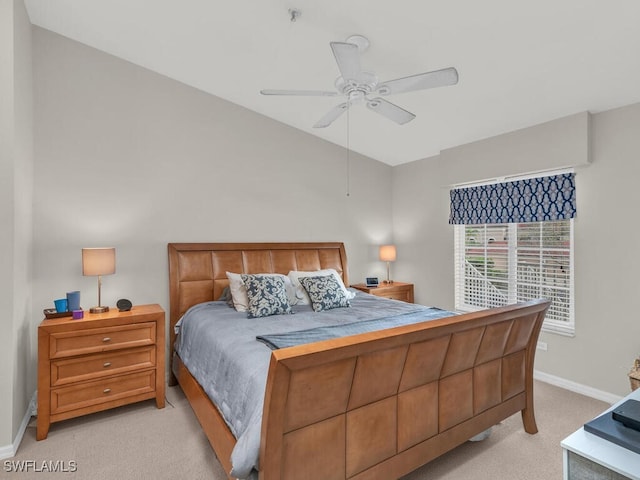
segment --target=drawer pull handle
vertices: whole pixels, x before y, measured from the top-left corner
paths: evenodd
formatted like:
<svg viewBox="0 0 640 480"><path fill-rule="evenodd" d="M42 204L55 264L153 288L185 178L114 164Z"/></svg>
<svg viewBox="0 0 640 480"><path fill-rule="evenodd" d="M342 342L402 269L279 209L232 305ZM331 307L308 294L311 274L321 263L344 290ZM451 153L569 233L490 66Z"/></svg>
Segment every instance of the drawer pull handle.
<svg viewBox="0 0 640 480"><path fill-rule="evenodd" d="M104 337L102 341L106 343L107 342L111 341L111 338L109 337Z"/></svg>
<svg viewBox="0 0 640 480"><path fill-rule="evenodd" d="M103 390L103 393L107 394L111 392L111 389L109 388L107 388Z"/></svg>
<svg viewBox="0 0 640 480"><path fill-rule="evenodd" d="M103 365L104 368L109 367L111 366L111 362L105 362Z"/></svg>

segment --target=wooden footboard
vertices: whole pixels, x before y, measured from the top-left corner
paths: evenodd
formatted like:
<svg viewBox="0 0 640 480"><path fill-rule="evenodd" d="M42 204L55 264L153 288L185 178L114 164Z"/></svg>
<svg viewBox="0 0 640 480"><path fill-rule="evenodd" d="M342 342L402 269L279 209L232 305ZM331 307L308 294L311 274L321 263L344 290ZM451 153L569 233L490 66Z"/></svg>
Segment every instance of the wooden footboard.
<svg viewBox="0 0 640 480"><path fill-rule="evenodd" d="M335 479L392 479L408 473L511 415L521 410L525 429L528 433L537 433L533 403L533 363L537 339L549 302L541 300L443 319L274 351L269 371L262 427L260 478L265 480L310 478Z"/></svg>

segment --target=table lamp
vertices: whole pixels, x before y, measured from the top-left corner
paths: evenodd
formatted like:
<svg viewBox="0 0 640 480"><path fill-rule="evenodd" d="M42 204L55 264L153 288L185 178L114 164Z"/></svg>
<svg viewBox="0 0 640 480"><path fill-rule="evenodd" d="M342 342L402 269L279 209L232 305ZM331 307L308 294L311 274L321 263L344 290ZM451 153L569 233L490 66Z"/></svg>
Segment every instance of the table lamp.
<svg viewBox="0 0 640 480"><path fill-rule="evenodd" d="M394 282L390 278L390 262L396 261L396 249L395 245L382 245L379 249L379 260L387 262L387 278L384 282L389 284Z"/></svg>
<svg viewBox="0 0 640 480"><path fill-rule="evenodd" d="M102 282L101 277L103 275L115 274L115 248L82 248L82 264L83 276L98 276L98 305L89 309L91 313L103 313L109 311L109 306L101 306L101 286Z"/></svg>

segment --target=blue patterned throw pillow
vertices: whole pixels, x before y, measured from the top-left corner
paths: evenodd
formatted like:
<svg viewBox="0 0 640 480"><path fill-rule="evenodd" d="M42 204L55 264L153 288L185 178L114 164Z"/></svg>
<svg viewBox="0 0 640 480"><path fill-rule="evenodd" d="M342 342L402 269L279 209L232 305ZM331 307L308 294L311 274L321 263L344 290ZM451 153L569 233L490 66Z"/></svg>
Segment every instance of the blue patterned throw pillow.
<svg viewBox="0 0 640 480"><path fill-rule="evenodd" d="M248 318L256 318L281 314L291 314L292 310L287 297L286 288L283 278L275 276L242 274L241 277L246 289L248 298Z"/></svg>
<svg viewBox="0 0 640 480"><path fill-rule="evenodd" d="M316 312L343 307L350 307L350 303L342 287L332 275L326 276L302 277L299 278L300 283L306 291L310 299L313 310Z"/></svg>

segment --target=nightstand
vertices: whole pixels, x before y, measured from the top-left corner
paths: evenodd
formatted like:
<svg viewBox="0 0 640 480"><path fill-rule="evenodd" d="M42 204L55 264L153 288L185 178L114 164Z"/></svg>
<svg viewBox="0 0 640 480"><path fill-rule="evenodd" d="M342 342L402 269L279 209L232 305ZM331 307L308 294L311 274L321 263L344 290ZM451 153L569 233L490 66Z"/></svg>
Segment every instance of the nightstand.
<svg viewBox="0 0 640 480"><path fill-rule="evenodd" d="M69 317L42 320L38 328L38 393L37 440L45 439L52 423L156 397L157 408L165 408L165 312L158 304L134 306L130 311L120 312L115 308L105 313L93 314L86 311L83 319L75 320Z"/></svg>
<svg viewBox="0 0 640 480"><path fill-rule="evenodd" d="M378 296L402 301L410 303L414 303L414 286L412 283L394 282L392 283L382 283L377 287L368 287L364 284L360 283L360 284L351 285L351 287L364 292Z"/></svg>

